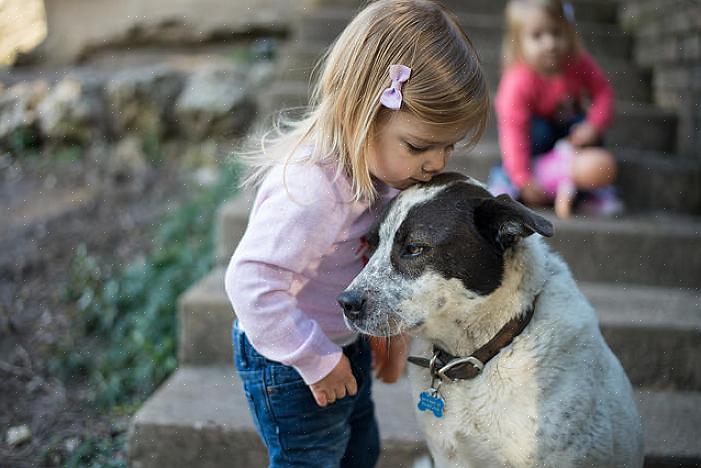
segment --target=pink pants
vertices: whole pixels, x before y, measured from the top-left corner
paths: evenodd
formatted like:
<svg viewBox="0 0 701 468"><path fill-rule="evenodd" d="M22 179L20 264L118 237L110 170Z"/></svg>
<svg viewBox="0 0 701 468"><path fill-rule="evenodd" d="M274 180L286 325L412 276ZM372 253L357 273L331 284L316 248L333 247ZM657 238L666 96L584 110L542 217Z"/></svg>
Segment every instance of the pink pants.
<svg viewBox="0 0 701 468"><path fill-rule="evenodd" d="M571 145L567 140L559 140L553 149L546 153L535 158L535 164L533 170L536 179L550 197L554 199L558 192L563 191L573 192L575 189L571 176L571 172L574 154L574 150Z"/></svg>

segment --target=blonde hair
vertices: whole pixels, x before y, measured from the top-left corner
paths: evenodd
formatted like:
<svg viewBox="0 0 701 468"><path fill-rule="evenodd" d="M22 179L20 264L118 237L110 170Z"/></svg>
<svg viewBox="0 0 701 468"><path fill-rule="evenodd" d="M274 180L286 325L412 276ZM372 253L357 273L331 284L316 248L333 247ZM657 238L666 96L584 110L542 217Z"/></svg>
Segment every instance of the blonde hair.
<svg viewBox="0 0 701 468"><path fill-rule="evenodd" d="M321 73L314 86L309 106L301 117L294 119L280 113L275 120L274 127L258 137L255 150L241 157L253 169L245 183L258 183L272 167L281 163L334 163L337 175L345 174L351 178L355 200L374 201L377 196L366 159L368 144L379 124L398 112L384 107L379 102L380 93L392 84L387 71L391 64L404 64L412 69L411 76L402 88L403 99L400 111L410 113L427 125L460 125L470 129L467 146L474 145L482 135L487 123L489 104L487 87L475 49L454 15L438 2L427 0L379 0L369 4L357 14L317 63ZM312 153L301 161L291 159L301 144L312 146Z"/></svg>
<svg viewBox="0 0 701 468"><path fill-rule="evenodd" d="M538 8L544 11L563 28L568 42L568 48L567 55L571 56L582 49L581 43L576 32L573 22L567 18L563 4L561 0L510 0L507 4L505 11L506 25L502 46L502 65L504 69L523 59L521 47L521 35L527 8Z"/></svg>

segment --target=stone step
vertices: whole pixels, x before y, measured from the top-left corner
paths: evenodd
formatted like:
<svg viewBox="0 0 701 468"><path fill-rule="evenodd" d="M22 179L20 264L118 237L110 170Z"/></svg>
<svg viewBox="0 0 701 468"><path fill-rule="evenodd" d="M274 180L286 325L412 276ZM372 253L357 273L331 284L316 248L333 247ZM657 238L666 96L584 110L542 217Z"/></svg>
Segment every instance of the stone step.
<svg viewBox="0 0 701 468"><path fill-rule="evenodd" d="M544 210L543 214L555 224L555 236L547 242L567 260L574 275L579 281L626 283L688 288L697 288L701 286L701 221L698 216L684 215L661 212L627 213L615 219L598 218L580 215L565 221L556 219L552 213ZM220 263L225 262L231 255L247 224L248 208L252 200L252 194L246 194L224 203L219 219L217 257Z"/></svg>
<svg viewBox="0 0 701 468"><path fill-rule="evenodd" d="M611 286L598 283L580 283L582 290L597 310L603 333L612 349L620 359L632 382L639 386L701 390L701 308L700 291L630 285ZM179 362L183 365L207 365L233 362L230 332L234 314L224 291L224 269L218 268L194 286L181 298L179 306ZM641 350L647 353L641 356Z"/></svg>
<svg viewBox="0 0 701 468"><path fill-rule="evenodd" d="M268 466L266 452L256 433L242 388L233 368L229 366L214 367L184 367L178 370L142 407L133 419L129 434L129 463L135 468L187 467L214 468L235 466L255 468ZM657 391L637 389L636 398L645 434L646 468L677 466L697 466L701 461L701 410L701 393L689 392ZM426 446L417 424L414 412L415 399L407 378L403 378L392 386L373 381L373 395L382 443L382 450L378 468L411 467L413 461L426 453Z"/></svg>
<svg viewBox="0 0 701 468"><path fill-rule="evenodd" d="M606 144L612 148L632 148L666 152L674 152L676 141L677 116L672 112L661 109L647 103L618 101L616 105L613 127L606 133ZM310 86L307 81L297 81L293 82L277 81L269 89L259 94L259 106L263 114L268 114L282 108L300 108L307 105ZM484 136L485 139L496 139L496 121L493 111L490 116L490 121Z"/></svg>
<svg viewBox="0 0 701 468"><path fill-rule="evenodd" d="M651 102L651 73L639 69L630 62L623 60L603 56L597 58L599 64L606 73L612 85L619 100L632 101ZM322 55L323 51L328 47L328 43L309 43L303 42L289 41L278 53L280 61L277 67L276 76L278 80L291 81L308 81L315 64ZM497 48L484 48L478 49L484 72L490 85L491 93L495 92L501 72L501 51Z"/></svg>
<svg viewBox="0 0 701 468"><path fill-rule="evenodd" d="M610 282L614 284L637 284L649 286L663 286L671 288L701 288L701 218L663 213L626 214L616 219L609 219L584 216L577 216L572 219L564 221L556 218L552 212L543 212L544 216L550 219L555 229L555 235L547 241L555 251L560 253L568 263L577 281L596 282Z"/></svg>
<svg viewBox="0 0 701 468"><path fill-rule="evenodd" d="M322 42L331 43L343 30L353 17L356 10L352 8L334 7L310 9L307 14L301 15L297 18L293 26L293 38L301 42ZM599 55L622 58L628 58L631 54L631 37L625 33L616 24L607 24L579 21L577 25L577 31L584 46L595 55ZM501 42L504 32L503 18L501 14L482 14L462 9L455 12L461 24L478 51L485 47L493 47Z"/></svg>
<svg viewBox="0 0 701 468"><path fill-rule="evenodd" d="M701 214L701 160L656 152L621 148L615 148L614 153L619 165L619 171L616 185L628 211L634 212L649 211L663 211L684 214ZM448 170L461 172L483 181L488 180L489 170L501 160L498 144L493 141L485 141L469 153L457 150L449 159Z"/></svg>
<svg viewBox="0 0 701 468"><path fill-rule="evenodd" d="M574 6L576 21L596 22L603 23L615 23L617 20L617 11L618 7L617 2L609 0L574 0L569 2ZM443 0L442 3L450 9L454 11L468 11L481 14L487 14L500 15L504 12L507 0ZM308 7L329 7L331 6L342 7L358 8L366 2L359 0L306 0Z"/></svg>

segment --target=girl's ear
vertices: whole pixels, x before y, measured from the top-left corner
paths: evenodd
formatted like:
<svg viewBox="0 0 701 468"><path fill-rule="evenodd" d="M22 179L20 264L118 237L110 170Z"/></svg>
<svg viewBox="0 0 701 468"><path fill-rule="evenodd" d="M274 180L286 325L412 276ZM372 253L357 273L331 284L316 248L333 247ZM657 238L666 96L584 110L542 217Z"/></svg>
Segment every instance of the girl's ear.
<svg viewBox="0 0 701 468"><path fill-rule="evenodd" d="M553 226L548 220L521 204L511 199L508 195L502 194L495 198L486 198L474 209L474 222L477 229L485 238L496 245L503 252L517 243L522 239L536 233L550 238L553 234Z"/></svg>

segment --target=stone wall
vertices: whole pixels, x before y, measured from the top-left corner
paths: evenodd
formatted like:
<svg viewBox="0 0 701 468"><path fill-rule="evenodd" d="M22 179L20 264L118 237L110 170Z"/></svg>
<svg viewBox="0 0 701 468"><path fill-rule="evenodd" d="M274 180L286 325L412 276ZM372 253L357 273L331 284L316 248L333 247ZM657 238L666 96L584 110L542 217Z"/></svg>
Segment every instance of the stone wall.
<svg viewBox="0 0 701 468"><path fill-rule="evenodd" d="M134 136L145 142L175 139L190 141L195 143L214 138L229 140L242 136L256 117L255 95L271 80L273 63L269 61L234 61L226 57L217 58L211 57L205 62L168 62L135 68L131 67L108 74L70 73L53 86L39 76L34 80L26 80L4 89L0 85L0 154L7 153L12 156L42 145L88 145L98 141L114 142L129 136Z"/></svg>
<svg viewBox="0 0 701 468"><path fill-rule="evenodd" d="M48 35L43 44L35 51L31 60L47 64L71 64L97 49L108 47L126 47L142 44L190 44L197 45L207 41L225 39L234 35L260 31L268 33L284 32L288 29L291 14L299 9L298 0L67 0L45 0Z"/></svg>
<svg viewBox="0 0 701 468"><path fill-rule="evenodd" d="M679 114L678 145L678 152L701 159L701 2L697 0L622 0L620 10L621 23L635 38L634 56L637 64L653 69L653 90L655 102L663 107L673 110Z"/></svg>

